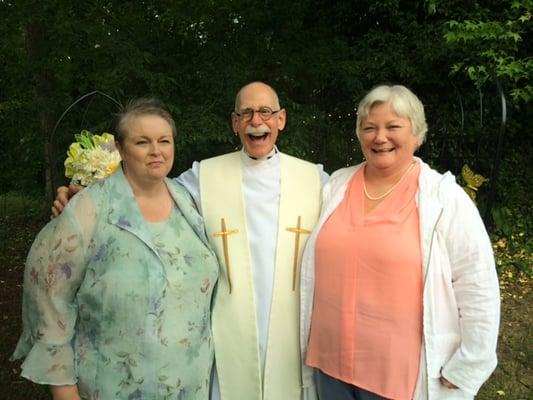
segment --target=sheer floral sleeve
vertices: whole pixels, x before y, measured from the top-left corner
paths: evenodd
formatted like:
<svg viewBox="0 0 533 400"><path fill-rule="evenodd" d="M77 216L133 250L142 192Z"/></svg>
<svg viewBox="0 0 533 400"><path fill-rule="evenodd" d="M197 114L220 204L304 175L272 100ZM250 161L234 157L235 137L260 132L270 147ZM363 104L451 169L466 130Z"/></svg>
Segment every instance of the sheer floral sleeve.
<svg viewBox="0 0 533 400"><path fill-rule="evenodd" d="M22 368L22 376L41 384L63 385L76 383L77 379L74 364L74 354L71 342L75 331L77 311L76 294L84 278L86 251L96 220L95 208L89 193L81 193L74 197L61 216L47 224L37 236L30 250L25 266L22 315L23 321L23 330L12 359L25 358Z"/></svg>

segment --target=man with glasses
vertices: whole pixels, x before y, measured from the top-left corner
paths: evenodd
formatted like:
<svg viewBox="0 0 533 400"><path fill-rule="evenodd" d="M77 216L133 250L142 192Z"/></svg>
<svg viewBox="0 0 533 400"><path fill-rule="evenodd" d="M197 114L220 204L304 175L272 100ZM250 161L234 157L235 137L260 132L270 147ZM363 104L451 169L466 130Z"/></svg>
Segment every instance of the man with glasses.
<svg viewBox="0 0 533 400"><path fill-rule="evenodd" d="M328 177L320 166L281 153L275 146L278 136L285 126L287 113L280 105L276 92L269 86L261 82L251 82L238 92L231 118L233 133L240 138L243 147L240 151L197 162L177 179L191 194L204 218L207 233L220 261L220 274L213 304L212 325L215 348L216 369L212 389L211 400L311 400L316 398L310 370L301 364L299 335L299 271L301 254L307 238L319 216L321 186ZM67 202L59 190L55 204L58 210Z"/></svg>
<svg viewBox="0 0 533 400"><path fill-rule="evenodd" d="M271 87L261 82L252 82L238 91L231 119L234 134L238 136L242 144L242 150L196 163L177 180L188 189L201 210L209 237L217 253L221 267L213 311L212 324L215 343L216 376L211 399L232 400L236 399L257 400L295 400L314 398L314 390L311 386L302 388L301 365L299 346L299 263L305 242L319 215L321 181L328 179L321 167L281 153L275 146L278 136L285 127L286 111L280 106L277 94Z"/></svg>

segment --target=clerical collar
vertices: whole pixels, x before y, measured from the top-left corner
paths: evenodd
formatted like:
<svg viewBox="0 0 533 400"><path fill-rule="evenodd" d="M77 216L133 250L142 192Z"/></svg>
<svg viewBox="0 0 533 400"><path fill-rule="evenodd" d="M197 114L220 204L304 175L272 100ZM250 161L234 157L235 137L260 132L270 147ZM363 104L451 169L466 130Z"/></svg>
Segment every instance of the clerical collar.
<svg viewBox="0 0 533 400"><path fill-rule="evenodd" d="M243 147L243 151L250 159L257 160L268 160L272 158L277 152L278 154L278 150L276 146L274 146L270 153L265 157L259 158L252 156L246 152L246 151Z"/></svg>

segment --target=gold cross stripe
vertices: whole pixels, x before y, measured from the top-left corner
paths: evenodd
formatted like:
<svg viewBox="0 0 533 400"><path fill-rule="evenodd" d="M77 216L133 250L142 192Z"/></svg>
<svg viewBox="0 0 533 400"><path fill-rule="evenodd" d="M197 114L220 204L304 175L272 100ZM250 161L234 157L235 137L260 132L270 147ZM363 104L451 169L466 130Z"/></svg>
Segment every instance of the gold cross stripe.
<svg viewBox="0 0 533 400"><path fill-rule="evenodd" d="M213 235L215 237L221 236L223 245L224 256L228 281L229 289L229 293L231 293L232 289L231 274L229 257L228 242L228 235L239 233L237 229L227 230L226 225L224 218L221 218L221 232L214 232Z"/></svg>
<svg viewBox="0 0 533 400"><path fill-rule="evenodd" d="M296 280L298 265L298 256L299 252L300 234L310 234L311 231L301 228L301 216L298 216L297 223L297 227L292 227L286 228L286 230L295 233L295 246L294 250L293 273L293 283L292 288L294 292L296 285Z"/></svg>

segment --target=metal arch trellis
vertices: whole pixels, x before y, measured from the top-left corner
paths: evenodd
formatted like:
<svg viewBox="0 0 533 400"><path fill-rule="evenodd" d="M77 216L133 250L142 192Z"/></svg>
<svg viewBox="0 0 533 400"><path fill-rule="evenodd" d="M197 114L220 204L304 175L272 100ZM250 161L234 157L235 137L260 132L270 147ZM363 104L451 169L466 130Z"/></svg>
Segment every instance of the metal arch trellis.
<svg viewBox="0 0 533 400"><path fill-rule="evenodd" d="M503 151L503 139L505 132L507 117L507 105L504 91L501 83L493 73L492 77L496 86L496 90L501 109L499 129L498 128L496 151L493 156L489 175L489 179L487 195L487 199L484 210L482 210L485 221L488 221L490 214L491 208L494 203L501 159ZM478 87L480 107L480 119L479 124L480 128L484 129L484 111L483 94L482 89ZM478 156L481 146L481 140L478 145L477 154Z"/></svg>
<svg viewBox="0 0 533 400"><path fill-rule="evenodd" d="M52 173L50 174L52 191L54 191L57 186L57 181L54 173L57 157L53 147L53 143L58 129L65 117L70 113L73 108L84 100L89 99L89 102L86 106L82 115L81 122L82 127L84 128L85 121L88 111L92 104L92 103L96 96L101 96L110 101L120 110L124 107L121 103L111 96L98 90L94 90L81 96L78 98L68 106L58 119L53 128L48 139L48 144L49 142L51 152L50 153L54 155L50 166ZM56 195L52 192L52 198Z"/></svg>
<svg viewBox="0 0 533 400"><path fill-rule="evenodd" d="M495 77L494 77L498 93L501 106L501 118L498 137L496 152L494 163L493 167L491 171L490 180L494 188L499 177L499 171L503 150L503 139L505 132L507 120L507 104L505 94L502 86L500 81ZM494 200L495 190L492 190L489 192L487 208L486 212L489 212Z"/></svg>
<svg viewBox="0 0 533 400"><path fill-rule="evenodd" d="M110 100L114 103L121 108L123 107L121 103L116 100L112 97L100 91L96 90L81 96L72 103L66 109L59 118L54 127L49 138L50 143L52 141L56 131L58 127L63 119L70 111L73 107L85 99L89 97L96 95L100 95ZM86 109L84 114L86 114L88 108L90 104L89 104Z"/></svg>
<svg viewBox="0 0 533 400"><path fill-rule="evenodd" d="M481 87L477 87L477 101L479 116L474 124L475 128L470 129L480 131L475 135L471 135L465 121L473 121L466 118L467 103L456 83L450 82L456 97L456 103L460 120L460 129L453 130L446 126L444 129L436 129L435 135L421 148L422 157L428 159L433 165L442 169L449 169L456 174L460 174L460 169L465 163L472 162L476 164L474 168L483 163L485 167L485 176L489 178L488 184L481 189L485 195L483 206L480 210L486 222L490 216L490 212L495 200L499 172L503 151L503 143L507 120L507 103L503 88L497 77L493 74L492 79L495 83L496 93L495 98L489 101ZM486 127L487 122L493 121L499 119L498 129L496 132ZM500 108L500 113L485 115L489 106L494 106ZM496 146L491 145L492 140L496 141Z"/></svg>

